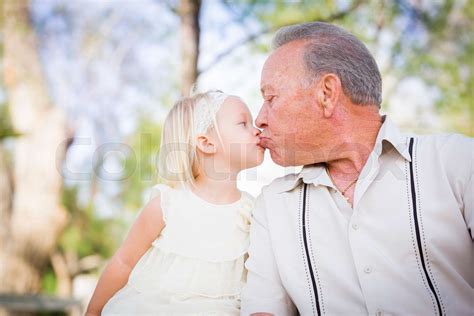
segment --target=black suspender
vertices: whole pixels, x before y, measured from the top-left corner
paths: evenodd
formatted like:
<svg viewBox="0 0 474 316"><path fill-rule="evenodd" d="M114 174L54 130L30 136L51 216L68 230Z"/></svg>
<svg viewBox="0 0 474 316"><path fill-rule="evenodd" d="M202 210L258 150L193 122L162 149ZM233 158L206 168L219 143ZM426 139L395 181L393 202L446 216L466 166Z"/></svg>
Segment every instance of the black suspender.
<svg viewBox="0 0 474 316"><path fill-rule="evenodd" d="M313 288L314 297L316 308L317 316L321 315L320 304L319 300L317 287L313 270L312 263L310 257L308 246L307 233L306 217L307 193L308 185L305 183L303 183L303 192L302 215L301 219L302 223L302 233L304 248L305 255L311 280L312 290Z"/></svg>
<svg viewBox="0 0 474 316"><path fill-rule="evenodd" d="M418 220L417 203L413 165L414 158L413 154L413 150L414 138L410 138L409 147L409 152L411 159L409 164L410 174L410 184L412 204L414 222L415 230L417 245L421 263L425 277L429 286L429 288L436 301L438 311L439 315L443 315L440 300L436 292L432 281L428 273L426 266L421 239L420 229Z"/></svg>

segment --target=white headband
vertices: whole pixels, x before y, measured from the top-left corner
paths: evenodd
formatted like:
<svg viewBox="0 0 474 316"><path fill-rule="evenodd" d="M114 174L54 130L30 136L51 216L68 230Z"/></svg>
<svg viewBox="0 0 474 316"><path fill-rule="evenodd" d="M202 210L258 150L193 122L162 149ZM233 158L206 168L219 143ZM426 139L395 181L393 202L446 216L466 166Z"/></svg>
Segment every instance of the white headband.
<svg viewBox="0 0 474 316"><path fill-rule="evenodd" d="M194 129L195 135L204 134L212 124L214 122L217 113L224 102L228 95L220 91L214 91L207 93L207 98L201 98L194 108Z"/></svg>

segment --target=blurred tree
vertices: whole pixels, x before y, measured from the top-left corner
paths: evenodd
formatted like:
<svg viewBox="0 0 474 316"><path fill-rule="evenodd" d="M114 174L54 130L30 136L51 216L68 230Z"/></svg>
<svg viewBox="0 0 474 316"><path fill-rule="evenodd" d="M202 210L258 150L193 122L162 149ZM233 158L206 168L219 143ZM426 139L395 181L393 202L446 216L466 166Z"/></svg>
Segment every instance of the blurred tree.
<svg viewBox="0 0 474 316"><path fill-rule="evenodd" d="M14 129L11 122L10 117L8 106L8 105L4 104L0 104L0 142L5 139L11 137L15 137L20 136L20 134L14 130Z"/></svg>
<svg viewBox="0 0 474 316"><path fill-rule="evenodd" d="M90 94L94 97L85 100L73 96L82 107L74 107L75 113L68 113L72 119L77 119L77 111L88 106L92 109L86 114L96 128L94 140L98 143L123 141L119 129L118 112L122 112L119 101L129 104L131 115L136 115L139 111L133 101L137 90L144 91L151 87L157 88L157 77L138 77L148 73L143 68L143 46L149 48L151 43L164 40L169 32L165 24L151 29L155 24L156 16L144 21L142 16L132 14L125 7L112 5L98 14L81 15L80 6L68 5L58 2L50 14L36 21L42 40L47 41L51 36L48 30L49 21L64 21L73 42L79 42L81 49L79 53L81 58L74 63L83 65L85 73L81 75L80 96ZM50 262L43 277L43 291L63 296L71 295L72 278L83 273L96 272L117 247L134 214L142 206L140 198L148 185L156 182L148 181L156 172L153 163L158 150L161 127L144 118L140 123L139 131L135 131L128 140L134 151L139 153L138 160L132 154L125 162L124 176L113 184L107 182L108 188L116 186L121 192L112 194L117 207L129 210L112 219L101 218L95 203L97 195L104 196L104 184L102 175L104 160L100 153L94 161L92 178L88 185L91 192L88 206L78 206L76 187L66 187L63 192L63 204L69 213L67 226L51 256ZM174 85L161 100L168 105L169 98L175 99L178 92ZM93 71L108 69L109 76L100 77ZM160 64L152 70L170 73ZM150 2L148 9L156 10L159 5ZM113 83L121 84L115 87L107 81L114 77ZM74 79L67 83L74 87ZM144 132L143 137L139 139L140 131ZM124 37L124 31L132 36ZM167 83L172 84L167 74ZM105 85L109 90L101 90ZM65 34L54 34L59 37Z"/></svg>
<svg viewBox="0 0 474 316"><path fill-rule="evenodd" d="M13 181L11 171L11 160L8 153L4 147L4 140L11 136L15 136L16 134L11 124L9 112L7 106L4 102L4 100L0 100L0 223L8 222L11 210L12 199ZM8 233L8 231L2 227L0 230L0 249L7 247L5 243ZM0 68L3 69L3 29L0 28ZM3 0L0 3L0 25L3 25L4 12L3 11L4 5ZM4 95L4 85L3 80L0 80L0 93Z"/></svg>
<svg viewBox="0 0 474 316"><path fill-rule="evenodd" d="M29 2L25 0L8 0L3 2L2 31L4 48L3 55L3 78L6 90L13 129L22 134L14 140L12 173L14 184L11 194L13 198L10 209L0 217L2 233L0 237L0 261L2 265L0 272L0 292L12 292L16 293L39 292L41 285L41 273L49 262L49 258L66 223L67 214L60 202L62 179L58 169L64 158L67 145L65 118L61 110L51 103L44 81L40 62L36 50L37 44L35 35L30 24Z"/></svg>
<svg viewBox="0 0 474 316"><path fill-rule="evenodd" d="M419 2L397 1L393 9L396 13L408 15L413 26L419 35L415 36L409 33L401 35L398 42L394 46L392 57L398 61L396 70L398 77L416 76L422 79L429 85L434 87L441 93L436 102L436 109L438 113L455 131L474 136L473 124L474 106L473 94L474 88L474 42L471 37L474 32L474 1L462 1L444 0L430 6L422 6Z"/></svg>
<svg viewBox="0 0 474 316"><path fill-rule="evenodd" d="M345 6L338 5L336 1L326 0L317 1L305 0L291 2L283 0L221 0L221 2L233 17L233 22L240 24L244 28L246 28L248 21L256 19L260 24L259 30L251 32L244 38L239 40L234 44L218 53L212 61L206 66L200 69L199 73L205 72L232 53L235 49L248 44L253 44L261 51L269 52L270 48L267 42L262 43L262 39L267 35L277 31L280 28L288 25L313 21L321 21L338 23L357 11L360 6L364 3L360 0L349 0Z"/></svg>
<svg viewBox="0 0 474 316"><path fill-rule="evenodd" d="M254 0L232 1L222 1L228 8L232 8L233 12L238 16L236 21L243 22L245 18L253 15L261 19L264 25L261 31L256 34L250 34L249 37L217 55L214 61L202 70L198 69L200 36L200 18L201 0L180 0L178 4L174 1L167 1L168 8L180 17L181 73L181 95L189 95L193 86L197 81L199 74L207 70L224 57L229 54L236 48L256 39L262 35L274 31L282 26L305 21L319 20L334 21L340 19L354 10L362 1L354 1L350 8L343 10L338 10L337 6L331 1L320 1L318 5L313 1L307 1L295 2L299 5L288 10L287 1L277 1L270 14L264 12L273 6L274 1L258 1ZM333 13L325 17L325 12L331 12ZM236 11L234 5L239 8Z"/></svg>
<svg viewBox="0 0 474 316"><path fill-rule="evenodd" d="M181 95L188 95L197 79L198 75L198 62L199 52L200 32L199 17L201 5L201 0L180 0L179 6L176 11L181 19L180 30L181 61Z"/></svg>
<svg viewBox="0 0 474 316"><path fill-rule="evenodd" d="M180 47L181 51L180 74L180 87L181 95L185 96L189 95L199 75L198 68L199 50L200 38L201 34L200 29L200 22L201 0L172 0L167 0L165 3L169 9L179 17L180 21Z"/></svg>
<svg viewBox="0 0 474 316"><path fill-rule="evenodd" d="M69 221L67 226L60 238L57 246L51 255L51 261L43 278L43 282L42 287L45 292L64 297L70 297L72 294L72 282L75 276L93 271L95 271L103 265L105 258L109 258L118 246L117 241L121 239L122 233L126 227L124 223L118 219L110 218L99 218L94 211L93 201L91 201L84 207L79 205L77 196L78 192L77 187L66 187L63 192L62 197L62 203L69 213Z"/></svg>

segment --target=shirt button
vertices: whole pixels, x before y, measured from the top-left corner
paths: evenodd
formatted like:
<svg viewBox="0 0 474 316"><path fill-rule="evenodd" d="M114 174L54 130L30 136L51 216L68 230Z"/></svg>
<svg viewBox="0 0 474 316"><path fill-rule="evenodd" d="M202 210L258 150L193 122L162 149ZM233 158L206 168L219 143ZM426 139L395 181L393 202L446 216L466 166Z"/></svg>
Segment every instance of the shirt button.
<svg viewBox="0 0 474 316"><path fill-rule="evenodd" d="M354 223L353 222L352 227L354 230L358 230L359 226L358 224Z"/></svg>
<svg viewBox="0 0 474 316"><path fill-rule="evenodd" d="M364 268L364 272L367 274L370 274L372 272L372 268L369 266L368 266Z"/></svg>

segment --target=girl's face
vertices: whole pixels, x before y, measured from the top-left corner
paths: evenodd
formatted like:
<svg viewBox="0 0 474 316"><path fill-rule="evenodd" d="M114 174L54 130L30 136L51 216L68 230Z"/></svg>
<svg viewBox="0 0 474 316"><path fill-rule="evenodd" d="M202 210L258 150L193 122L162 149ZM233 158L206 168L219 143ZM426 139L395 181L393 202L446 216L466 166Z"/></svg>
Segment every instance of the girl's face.
<svg viewBox="0 0 474 316"><path fill-rule="evenodd" d="M263 161L265 148L259 145L259 138L260 130L254 127L251 114L245 103L239 98L235 96L229 96L221 106L217 114L216 118L218 129L213 129L212 133L217 145L216 158L221 158L230 163L229 167L238 171L260 165Z"/></svg>

